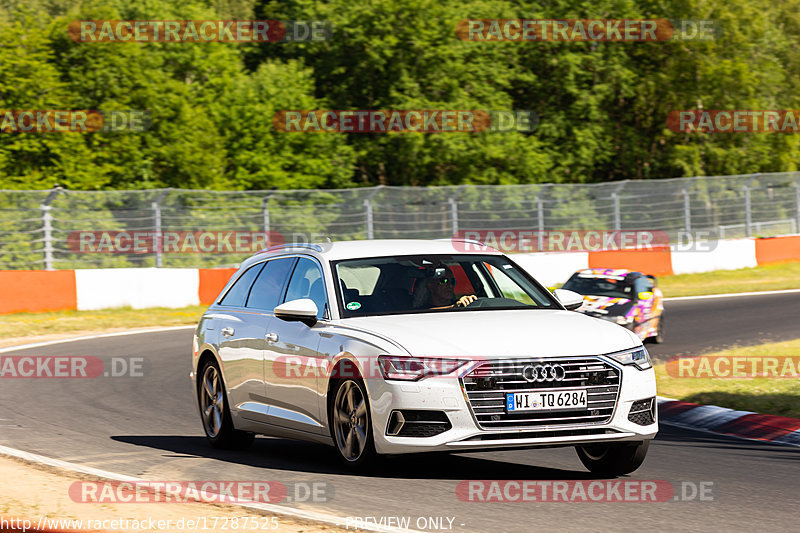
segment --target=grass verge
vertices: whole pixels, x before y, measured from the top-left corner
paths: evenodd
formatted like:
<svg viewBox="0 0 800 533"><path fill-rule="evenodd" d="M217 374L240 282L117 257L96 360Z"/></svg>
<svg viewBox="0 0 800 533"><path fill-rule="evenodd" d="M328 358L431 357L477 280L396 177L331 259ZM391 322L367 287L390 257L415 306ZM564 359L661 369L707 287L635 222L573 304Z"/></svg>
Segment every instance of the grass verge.
<svg viewBox="0 0 800 533"><path fill-rule="evenodd" d="M699 404L711 404L738 410L754 411L758 413L800 418L800 379L788 377L782 378L761 378L741 379L719 378L683 378L673 377L667 374L666 366L663 362L655 367L659 395ZM773 356L794 357L800 360L800 339L789 341L737 348L703 355L716 356L737 356L756 357Z"/></svg>
<svg viewBox="0 0 800 533"><path fill-rule="evenodd" d="M42 340L49 340L66 336L138 328L187 325L196 324L205 309L204 305L172 309L166 308L132 309L122 308L93 311L59 311L36 313L20 313L0 315L0 346L7 346Z"/></svg>
<svg viewBox="0 0 800 533"><path fill-rule="evenodd" d="M733 270L725 270L693 274L684 274L659 277L658 284L666 297L690 296L789 289L800 289L800 262L788 262L778 264Z"/></svg>

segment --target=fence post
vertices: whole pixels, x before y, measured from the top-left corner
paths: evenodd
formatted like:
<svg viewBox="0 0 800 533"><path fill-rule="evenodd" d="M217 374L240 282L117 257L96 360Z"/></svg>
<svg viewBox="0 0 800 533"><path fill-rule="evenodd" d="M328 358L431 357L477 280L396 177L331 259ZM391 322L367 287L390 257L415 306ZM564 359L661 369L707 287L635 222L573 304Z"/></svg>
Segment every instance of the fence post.
<svg viewBox="0 0 800 533"><path fill-rule="evenodd" d="M39 207L42 211L43 231L44 254L45 270L53 270L53 256L52 233L52 216L51 212L52 206L43 204Z"/></svg>
<svg viewBox="0 0 800 533"><path fill-rule="evenodd" d="M274 195L277 188L275 185L270 191L269 194L262 199L262 204L263 226L266 239L269 239L269 234L271 227L270 214L268 205ZM267 248L272 244L267 241Z"/></svg>
<svg viewBox="0 0 800 533"><path fill-rule="evenodd" d="M160 197L156 201L152 202L151 207L153 211L154 221L154 239L153 239L155 255L155 266L158 268L162 267L162 230L161 211L159 201Z"/></svg>
<svg viewBox="0 0 800 533"><path fill-rule="evenodd" d="M366 223L367 239L370 240L374 239L374 229L373 212L371 200L370 198L364 200L364 204L366 216Z"/></svg>
<svg viewBox="0 0 800 533"><path fill-rule="evenodd" d="M796 222L795 233L800 234L800 181L794 181L795 193L795 202L796 218Z"/></svg>
<svg viewBox="0 0 800 533"><path fill-rule="evenodd" d="M266 236L269 236L270 226L270 215L268 205L269 198L264 198L262 201L263 226L263 230Z"/></svg>
<svg viewBox="0 0 800 533"><path fill-rule="evenodd" d="M690 197L688 189L683 189L684 215L684 228L687 235L691 230L691 214Z"/></svg>
<svg viewBox="0 0 800 533"><path fill-rule="evenodd" d="M59 193L63 191L62 187L56 185L50 192L40 207L42 211L42 221L44 261L46 270L54 270L53 263L54 258L53 255L53 238L52 234L53 228L52 224L53 218L51 212L52 208L51 204Z"/></svg>
<svg viewBox="0 0 800 533"><path fill-rule="evenodd" d="M448 201L450 205L451 216L452 228L452 235L455 236L458 231L458 211L457 202L455 198L451 197Z"/></svg>
<svg viewBox="0 0 800 533"><path fill-rule="evenodd" d="M751 206L751 202L750 189L748 185L744 185L743 188L744 192L745 208L745 237L751 237L752 233L752 223Z"/></svg>
<svg viewBox="0 0 800 533"><path fill-rule="evenodd" d="M613 192L611 195L613 201L614 217L614 228L617 232L621 230L621 220L620 205L619 196L617 192Z"/></svg>
<svg viewBox="0 0 800 533"><path fill-rule="evenodd" d="M544 211L543 202L541 194L537 198L537 225L538 229L537 244L537 251L541 252L544 248Z"/></svg>

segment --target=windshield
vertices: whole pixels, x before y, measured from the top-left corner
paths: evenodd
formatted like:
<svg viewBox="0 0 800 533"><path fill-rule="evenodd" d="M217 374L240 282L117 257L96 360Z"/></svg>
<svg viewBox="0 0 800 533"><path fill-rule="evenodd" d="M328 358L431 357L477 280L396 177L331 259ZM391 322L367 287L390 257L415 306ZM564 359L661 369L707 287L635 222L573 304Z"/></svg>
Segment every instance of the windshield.
<svg viewBox="0 0 800 533"><path fill-rule="evenodd" d="M615 297L631 299L633 296L633 284L625 279L597 277L590 275L582 275L576 272L561 288L573 291L582 295L586 295Z"/></svg>
<svg viewBox="0 0 800 533"><path fill-rule="evenodd" d="M359 316L470 310L481 309L538 308L559 309L553 297L503 256L470 254L466 255L439 255L384 257L334 262L334 270L339 290L341 315L345 318Z"/></svg>

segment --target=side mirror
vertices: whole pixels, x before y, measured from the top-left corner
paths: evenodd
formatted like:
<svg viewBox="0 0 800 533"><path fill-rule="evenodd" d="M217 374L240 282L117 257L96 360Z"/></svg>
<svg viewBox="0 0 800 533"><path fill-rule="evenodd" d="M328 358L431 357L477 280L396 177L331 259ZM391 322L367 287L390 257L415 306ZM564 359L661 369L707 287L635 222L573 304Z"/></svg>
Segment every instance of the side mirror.
<svg viewBox="0 0 800 533"><path fill-rule="evenodd" d="M553 294L567 310L577 310L583 303L583 296L575 292L564 289L556 289Z"/></svg>
<svg viewBox="0 0 800 533"><path fill-rule="evenodd" d="M317 321L317 317L318 309L313 300L306 298L302 298L283 303L273 309L276 317L289 321L300 321L312 327Z"/></svg>

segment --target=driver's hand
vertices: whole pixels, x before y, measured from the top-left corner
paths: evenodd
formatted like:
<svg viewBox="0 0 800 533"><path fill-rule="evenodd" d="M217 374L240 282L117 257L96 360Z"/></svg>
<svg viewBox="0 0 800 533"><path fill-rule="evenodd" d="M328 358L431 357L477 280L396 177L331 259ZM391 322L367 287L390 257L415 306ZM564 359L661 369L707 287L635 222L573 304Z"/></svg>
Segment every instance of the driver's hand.
<svg viewBox="0 0 800 533"><path fill-rule="evenodd" d="M465 307L478 299L477 296L473 295L465 295L458 299L456 303L456 306Z"/></svg>

